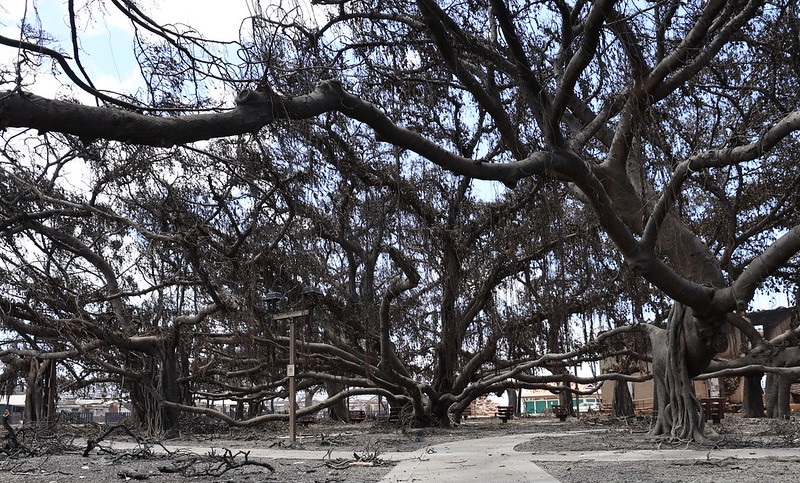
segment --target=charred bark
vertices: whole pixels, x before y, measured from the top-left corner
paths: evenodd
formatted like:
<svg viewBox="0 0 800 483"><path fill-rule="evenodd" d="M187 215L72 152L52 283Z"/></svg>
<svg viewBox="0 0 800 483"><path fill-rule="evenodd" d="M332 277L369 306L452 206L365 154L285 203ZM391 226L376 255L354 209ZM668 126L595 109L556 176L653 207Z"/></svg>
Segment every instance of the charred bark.
<svg viewBox="0 0 800 483"><path fill-rule="evenodd" d="M336 421L349 422L349 412L346 399L342 399L331 404L328 409L328 413L331 420ZM327 394L337 394L344 390L344 386L337 382L329 381L325 383Z"/></svg>
<svg viewBox="0 0 800 483"><path fill-rule="evenodd" d="M508 405L514 409L514 414L520 414L519 407L519 402L517 397L517 393L516 389L512 388L506 389L506 393L508 400Z"/></svg>
<svg viewBox="0 0 800 483"><path fill-rule="evenodd" d="M755 375L750 375L744 376L742 415L746 418L761 418L765 417L765 410L763 398L764 394L761 384L761 381L764 375L763 372Z"/></svg>
<svg viewBox="0 0 800 483"><path fill-rule="evenodd" d="M793 378L785 375L773 374L768 374L766 381L766 416L770 418L781 419L789 419L791 410L790 407L790 387L794 380Z"/></svg>
<svg viewBox="0 0 800 483"><path fill-rule="evenodd" d="M614 384L613 407L613 415L616 417L625 417L634 416L634 406L630 391L627 382L623 381L618 381Z"/></svg>
<svg viewBox="0 0 800 483"><path fill-rule="evenodd" d="M576 416L575 411L573 392L568 389L561 391L558 395L559 405L566 409L572 417Z"/></svg>
<svg viewBox="0 0 800 483"><path fill-rule="evenodd" d="M55 414L57 394L56 367L56 361L52 359L41 360L31 356L28 373L26 378L25 405L24 417L25 423L43 422L52 420Z"/></svg>
<svg viewBox="0 0 800 483"><path fill-rule="evenodd" d="M180 411L175 405L161 404L162 400L170 403L183 404L181 397L182 392L181 385L178 381L177 353L174 349L166 348L157 348L137 356L141 362L140 380L126 380L126 385L130 392L134 420L138 421L146 431L152 434L156 434L173 429L179 424Z"/></svg>
<svg viewBox="0 0 800 483"><path fill-rule="evenodd" d="M672 440L693 440L702 443L711 441L704 434L705 421L702 415L700 403L695 393L692 378L708 367L714 354L724 350L727 339L721 322L713 332L707 322L698 320L684 305L675 302L671 311L667 331L650 326L650 334L653 351L653 369L659 407L657 421L651 433L658 435L663 435Z"/></svg>

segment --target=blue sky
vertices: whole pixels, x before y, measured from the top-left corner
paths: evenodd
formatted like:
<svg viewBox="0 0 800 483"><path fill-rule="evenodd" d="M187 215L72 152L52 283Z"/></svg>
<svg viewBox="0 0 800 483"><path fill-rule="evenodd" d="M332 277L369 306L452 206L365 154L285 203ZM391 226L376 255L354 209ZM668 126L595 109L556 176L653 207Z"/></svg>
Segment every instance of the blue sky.
<svg viewBox="0 0 800 483"><path fill-rule="evenodd" d="M133 39L133 28L129 20L115 10L112 4L107 6L100 2L89 2L88 7L86 0L77 0L76 4L81 50L81 59L97 88L131 93L143 85L132 49ZM208 0L180 0L166 1L144 0L139 2L143 11L161 23L172 23L192 26L206 38L218 40L237 40L242 22L249 14L248 2L243 0L224 2ZM22 22L35 28L40 27L54 41L44 43L49 48L72 55L72 48L69 35L69 20L66 2L62 0L4 0L0 9L0 34L12 38L19 38ZM85 96L76 90L63 87L71 82L58 82L59 76L51 76L48 63L27 89L37 94L48 96L73 94L81 100L91 101L90 96ZM15 61L17 53L13 48L1 47L0 52L0 62L5 68Z"/></svg>

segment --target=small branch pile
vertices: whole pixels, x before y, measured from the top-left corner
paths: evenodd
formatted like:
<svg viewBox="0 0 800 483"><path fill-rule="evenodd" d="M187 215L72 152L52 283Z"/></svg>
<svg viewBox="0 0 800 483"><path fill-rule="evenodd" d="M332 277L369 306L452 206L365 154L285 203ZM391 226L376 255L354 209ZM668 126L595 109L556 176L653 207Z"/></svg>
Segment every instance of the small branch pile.
<svg viewBox="0 0 800 483"><path fill-rule="evenodd" d="M226 448L222 454L218 454L213 450L208 454L204 456L193 454L188 454L177 460L172 462L170 466L161 466L158 468L160 472L168 474L180 474L186 477L190 477L207 476L218 477L224 474L228 471L246 466L254 466L266 468L271 472L275 471L274 467L267 463L249 460L249 452L239 451L235 453Z"/></svg>
<svg viewBox="0 0 800 483"><path fill-rule="evenodd" d="M10 457L32 457L36 456L62 454L78 449L74 444L75 434L63 430L63 426L51 422L39 424L31 424L16 431L10 424L10 414L7 410L2 417L2 424L6 433L3 437L4 442L0 447L0 453Z"/></svg>
<svg viewBox="0 0 800 483"><path fill-rule="evenodd" d="M383 466L389 463L379 457L380 452L376 445L372 445L368 443L361 454L353 452L354 459L337 458L337 459L329 460L324 464L327 466L338 470L359 466L371 467L376 466Z"/></svg>

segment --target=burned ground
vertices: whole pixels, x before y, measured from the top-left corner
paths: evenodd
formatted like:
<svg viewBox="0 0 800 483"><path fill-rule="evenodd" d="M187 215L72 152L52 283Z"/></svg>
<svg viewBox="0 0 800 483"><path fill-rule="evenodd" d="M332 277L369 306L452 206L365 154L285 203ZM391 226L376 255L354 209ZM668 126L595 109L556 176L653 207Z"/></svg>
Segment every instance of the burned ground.
<svg viewBox="0 0 800 483"><path fill-rule="evenodd" d="M348 483L378 481L390 471L394 463L386 461L389 453L422 450L449 441L518 434L522 437L515 450L536 456L547 453L583 454L594 451L630 452L635 450L712 449L687 442L668 443L651 437L648 432L651 422L648 418L610 419L603 417L586 417L565 422L542 418L516 419L504 424L495 419L475 419L453 428L400 428L368 422L352 425L317 423L304 427L296 445L288 445L286 424L274 424L256 429L241 429L191 424L168 438L158 439L142 437L134 430L118 430L103 436L108 428L62 425L52 428L20 430L19 440L26 448L0 455L0 480L7 482L102 482L136 480L211 482L292 481L301 483L334 482ZM653 460L644 464L593 461L589 456L568 462L536 462L563 482L593 481L600 473L607 482L638 481L717 481L756 482L772 477L777 482L798 468L795 458L739 459L735 458L681 461ZM720 448L783 448L800 446L800 424L794 421L748 420L731 416L708 431L720 435ZM317 450L348 453L348 458L289 459L280 457L282 452L292 450ZM270 449L275 457L253 458L247 453L257 449ZM177 444L189 446L193 449L164 453L162 447ZM128 444L128 449L112 449L112 444ZM88 440L96 441L87 453ZM211 446L224 449L208 453ZM521 435L539 433L533 438Z"/></svg>

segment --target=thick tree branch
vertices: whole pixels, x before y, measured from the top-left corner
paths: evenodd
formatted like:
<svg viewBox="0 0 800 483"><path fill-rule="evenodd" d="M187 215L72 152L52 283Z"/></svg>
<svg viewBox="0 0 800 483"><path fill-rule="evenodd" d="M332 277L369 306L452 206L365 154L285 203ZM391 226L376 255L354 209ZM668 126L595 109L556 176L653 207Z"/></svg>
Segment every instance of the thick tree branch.
<svg viewBox="0 0 800 483"><path fill-rule="evenodd" d="M773 243L770 247L750 262L748 266L735 282L728 288L717 290L714 297L714 303L718 310L729 311L735 309L742 310L746 308L759 285L783 266L800 251L800 225L796 225Z"/></svg>

